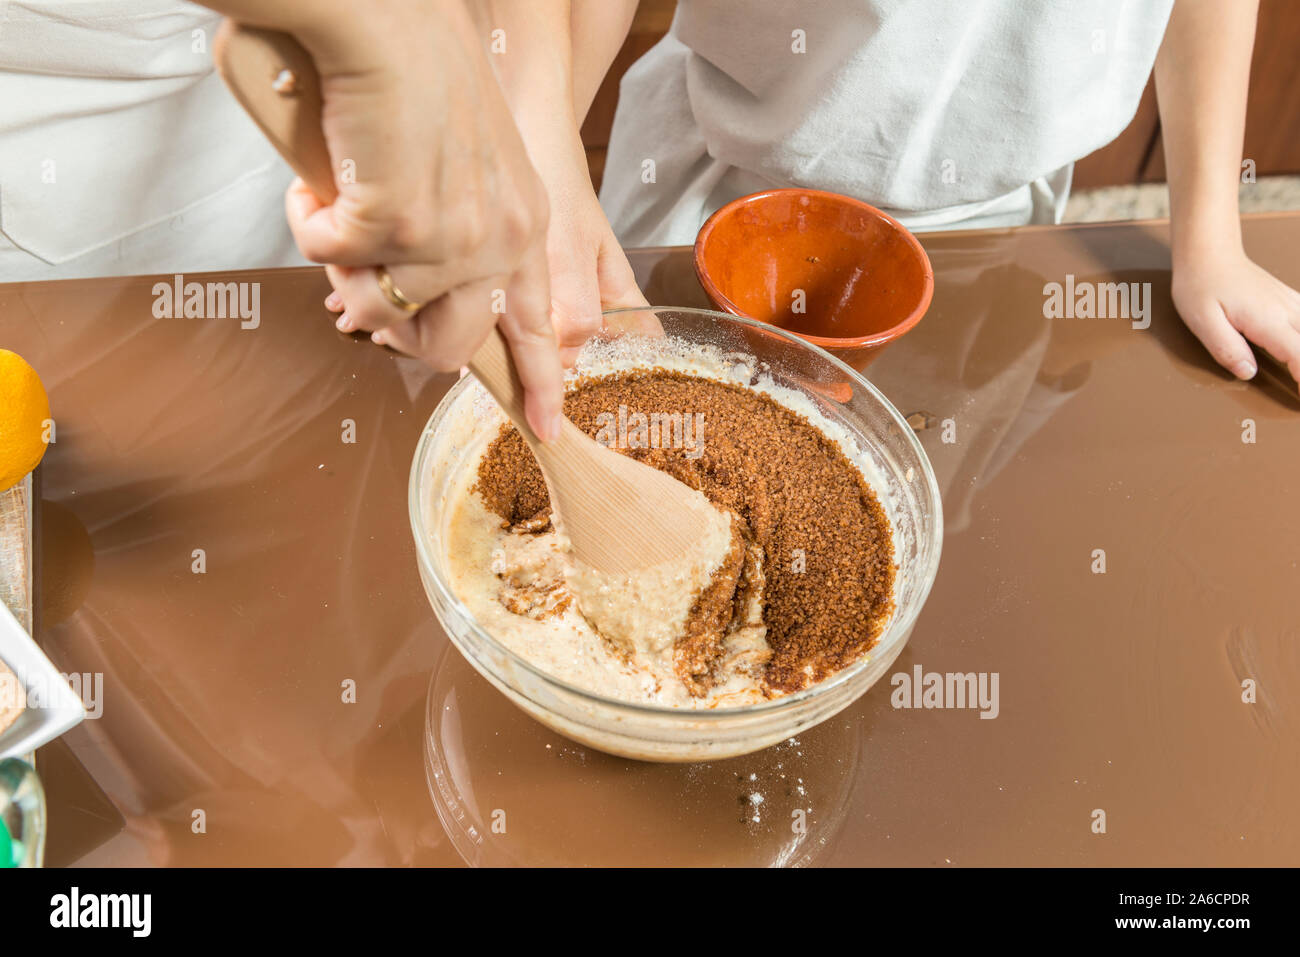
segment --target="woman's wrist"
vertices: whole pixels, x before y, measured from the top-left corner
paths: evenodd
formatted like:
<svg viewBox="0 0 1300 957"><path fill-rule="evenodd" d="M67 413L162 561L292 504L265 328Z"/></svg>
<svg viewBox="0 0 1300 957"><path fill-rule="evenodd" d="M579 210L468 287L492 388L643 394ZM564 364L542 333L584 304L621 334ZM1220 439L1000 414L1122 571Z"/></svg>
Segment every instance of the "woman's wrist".
<svg viewBox="0 0 1300 957"><path fill-rule="evenodd" d="M550 191L557 186L568 183L577 170L586 171L586 155L579 128L571 110L556 109L549 116L542 110L521 110L512 104L512 110L530 158L540 177Z"/></svg>

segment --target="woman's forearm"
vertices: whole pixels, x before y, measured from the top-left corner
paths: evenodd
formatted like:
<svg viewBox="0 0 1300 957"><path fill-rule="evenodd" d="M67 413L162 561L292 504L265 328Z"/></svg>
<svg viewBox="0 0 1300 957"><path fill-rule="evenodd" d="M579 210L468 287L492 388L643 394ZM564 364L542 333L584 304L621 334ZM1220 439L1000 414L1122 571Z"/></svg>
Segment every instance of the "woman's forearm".
<svg viewBox="0 0 1300 957"><path fill-rule="evenodd" d="M1170 194L1172 246L1175 262L1224 248L1241 247L1238 194L1248 86L1258 0L1179 0L1175 5L1156 63L1155 74Z"/></svg>
<svg viewBox="0 0 1300 957"><path fill-rule="evenodd" d="M491 54L491 60L523 136L543 177L556 165L585 167L579 130L581 122L609 66L620 47L635 10L635 0L470 0L470 7Z"/></svg>
<svg viewBox="0 0 1300 957"><path fill-rule="evenodd" d="M637 9L637 0L572 0L571 31L573 54L573 94L576 114L580 124L585 117L607 72L627 36Z"/></svg>
<svg viewBox="0 0 1300 957"><path fill-rule="evenodd" d="M493 52L490 57L533 164L546 189L550 213L547 237L547 253L551 298L551 317L565 362L573 362L583 344L603 327L602 309L642 306L646 303L594 192L579 124L622 41L635 9L632 0L473 0L476 26Z"/></svg>
<svg viewBox="0 0 1300 957"><path fill-rule="evenodd" d="M491 63L534 166L546 182L554 171L574 164L583 151L573 106L572 47L570 32L570 0L466 0L487 49Z"/></svg>
<svg viewBox="0 0 1300 957"><path fill-rule="evenodd" d="M572 89L572 45L570 33L570 0L468 0L468 7L476 22L507 101L526 140L540 130L559 125L575 126Z"/></svg>

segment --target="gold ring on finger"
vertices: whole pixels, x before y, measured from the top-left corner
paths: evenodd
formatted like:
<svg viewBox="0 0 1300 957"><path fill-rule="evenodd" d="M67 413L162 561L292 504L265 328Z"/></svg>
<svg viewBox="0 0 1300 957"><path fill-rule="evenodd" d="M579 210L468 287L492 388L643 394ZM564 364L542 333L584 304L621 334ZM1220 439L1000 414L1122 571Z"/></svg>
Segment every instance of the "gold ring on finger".
<svg viewBox="0 0 1300 957"><path fill-rule="evenodd" d="M408 314L414 314L422 308L423 304L415 301L406 296L396 285L386 267L380 266L375 268L379 286L386 299L395 306Z"/></svg>

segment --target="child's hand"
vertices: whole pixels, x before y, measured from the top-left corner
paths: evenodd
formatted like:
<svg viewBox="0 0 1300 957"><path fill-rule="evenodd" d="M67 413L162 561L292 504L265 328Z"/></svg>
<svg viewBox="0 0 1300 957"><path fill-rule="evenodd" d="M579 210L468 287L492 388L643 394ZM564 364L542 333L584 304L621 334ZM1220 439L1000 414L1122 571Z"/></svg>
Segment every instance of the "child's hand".
<svg viewBox="0 0 1300 957"><path fill-rule="evenodd" d="M1219 363L1241 379L1250 379L1258 370L1247 339L1286 365L1293 378L1300 382L1300 294L1250 260L1240 248L1227 251L1217 251L1175 260L1172 285L1173 301L1185 323Z"/></svg>

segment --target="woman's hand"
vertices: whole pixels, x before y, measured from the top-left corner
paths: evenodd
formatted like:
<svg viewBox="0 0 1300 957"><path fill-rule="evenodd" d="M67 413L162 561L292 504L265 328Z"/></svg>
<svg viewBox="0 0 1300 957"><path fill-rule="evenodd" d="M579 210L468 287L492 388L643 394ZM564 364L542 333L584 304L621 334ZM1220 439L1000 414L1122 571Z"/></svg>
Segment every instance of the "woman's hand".
<svg viewBox="0 0 1300 957"><path fill-rule="evenodd" d="M488 60L481 37L462 0L368 0L363 4L334 0L210 0L211 5L249 24L287 30L310 52L321 76L324 132L338 195L327 205L304 183L295 183L285 199L290 227L304 256L324 264L335 291L327 303L342 310L339 329L371 331L377 341L420 357L440 371L463 367L496 325L507 339L524 387L529 424L542 439L558 436L563 396L562 369L551 323L546 253L547 201ZM375 267L383 265L405 300L424 305L413 317L380 289Z"/></svg>
<svg viewBox="0 0 1300 957"><path fill-rule="evenodd" d="M1258 345L1287 367L1293 378L1300 382L1300 294L1249 259L1240 247L1175 257L1172 292L1174 303L1186 324L1219 363L1239 378L1250 379L1258 370L1248 341Z"/></svg>
<svg viewBox="0 0 1300 957"><path fill-rule="evenodd" d="M549 198L550 218L546 247L550 273L551 315L564 365L572 365L582 344L602 329L602 310L648 305L637 285L633 271L610 226L592 186L580 141L574 135L568 144L546 146L535 140L530 144Z"/></svg>
<svg viewBox="0 0 1300 957"><path fill-rule="evenodd" d="M471 0L469 8L482 38L496 34L503 38L502 51L489 57L549 198L550 222L546 243L551 293L550 312L566 364L572 364L581 345L602 328L601 309L647 305L593 190L579 127L604 74L626 34L636 8L635 0L530 0L526 3L495 0ZM619 329L652 333L660 329L649 313L632 313L632 320L619 323Z"/></svg>

